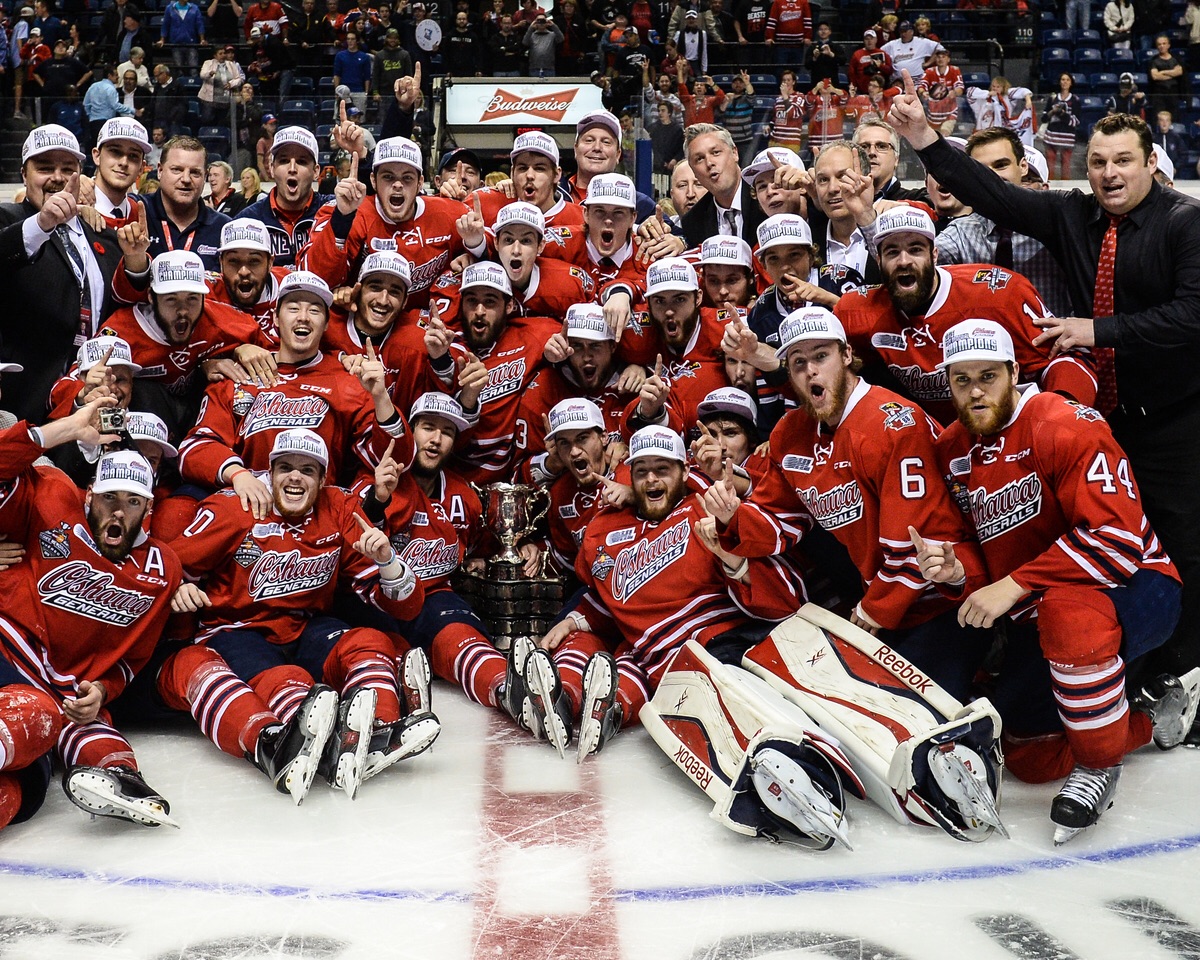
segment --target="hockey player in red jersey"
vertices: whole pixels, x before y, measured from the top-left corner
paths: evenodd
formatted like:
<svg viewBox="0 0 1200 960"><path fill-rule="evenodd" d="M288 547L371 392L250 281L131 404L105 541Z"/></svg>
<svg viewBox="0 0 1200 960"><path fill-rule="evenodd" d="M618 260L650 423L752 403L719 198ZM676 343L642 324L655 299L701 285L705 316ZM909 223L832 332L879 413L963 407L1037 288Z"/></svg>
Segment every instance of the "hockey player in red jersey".
<svg viewBox="0 0 1200 960"><path fill-rule="evenodd" d="M371 179L376 195L368 201L364 184L357 181L357 156L352 157L350 177L340 181L335 191L335 201L320 208L310 236L297 261L299 268L319 274L331 286L339 286L356 274L364 257L371 252L388 250L402 254L412 265L412 281L409 292L409 307L425 307L431 284L465 248L456 223L468 210L463 204L446 198L421 196L423 163L420 147L404 137L392 137L379 141L375 149Z"/></svg>
<svg viewBox="0 0 1200 960"><path fill-rule="evenodd" d="M802 406L784 416L771 435L770 456L775 466L756 486L745 504L720 484L706 492L705 503L722 526L721 541L727 550L746 557L778 554L797 540L812 518L844 544L866 590L849 619L894 647L960 700L967 698L976 670L986 652L987 640L959 626L955 611L963 596L985 581L982 560L954 503L940 478L933 444L939 429L922 411L895 394L861 380L842 325L832 313L818 306L791 313L781 326L779 354ZM908 528L930 526L927 536L958 544L965 571L942 589L924 580Z"/></svg>
<svg viewBox="0 0 1200 960"><path fill-rule="evenodd" d="M967 320L944 332L944 363L960 418L940 440L949 478L975 525L992 583L968 592L959 612L960 623L983 630L1008 615L1006 654L993 699L1004 720L1006 765L1021 779L1042 782L1068 776L1050 808L1059 844L1095 822L1112 803L1126 753L1153 740L1164 750L1182 743L1195 713L1200 670L1181 680L1168 674L1152 679L1127 700L1126 673L1142 655L1166 642L1179 616L1181 587L1177 573L1146 520L1127 458L1097 411L1020 381L1019 362L1008 330L993 321ZM939 583L961 576L959 549L922 534L926 541L919 560L926 577ZM1060 723L1045 722L1054 712L1047 700L1051 693Z"/></svg>
<svg viewBox="0 0 1200 960"><path fill-rule="evenodd" d="M122 693L134 674L147 663L170 613L170 599L181 580L179 561L171 550L142 531L153 500L151 467L138 453L123 451L100 457L95 478L86 494L57 469L32 465L45 449L78 441L94 446L120 439L97 428L99 411L113 408L111 397L85 404L68 417L37 428L20 421L0 436L0 533L25 545L25 560L0 572L0 591L6 599L0 618L0 826L32 816L43 800L50 772L47 754L54 748L66 772L62 783L70 799L87 812L148 825L171 824L168 805L141 777L131 746L111 724L106 705Z"/></svg>
<svg viewBox="0 0 1200 960"><path fill-rule="evenodd" d="M942 425L954 422L955 414L944 370L940 368L941 338L948 328L967 318L985 318L1003 324L1013 337L1022 376L1046 389L1087 404L1095 399L1096 380L1091 357L1087 353L1067 352L1052 357L1048 348L1033 346L1040 332L1033 322L1049 315L1030 282L1017 273L990 265L937 266L933 223L927 214L916 208L899 205L879 215L873 231L884 285L846 294L835 309L857 354L865 360L874 354L881 358L907 394Z"/></svg>
<svg viewBox="0 0 1200 960"><path fill-rule="evenodd" d="M713 307L724 306L731 303L736 306L748 308L758 295L752 250L747 242L739 237L717 235L706 239L700 246L698 262L705 306Z"/></svg>
<svg viewBox="0 0 1200 960"><path fill-rule="evenodd" d="M204 501L176 548L190 582L182 585L172 603L177 612L198 614L197 643L172 655L158 672L157 690L169 707L190 711L206 735L225 752L250 759L299 805L317 772L353 799L361 782L414 751L417 724L425 747L436 737L437 721L428 712L401 719L400 691L392 641L376 629L351 626L329 615L336 589L348 586L365 601L401 620L417 615L425 593L410 567L398 558L385 534L363 519L357 496L324 482L330 459L323 438L308 429L289 429L275 434L267 478L253 478L268 491L272 512L260 520L243 510L236 496L225 490Z"/></svg>

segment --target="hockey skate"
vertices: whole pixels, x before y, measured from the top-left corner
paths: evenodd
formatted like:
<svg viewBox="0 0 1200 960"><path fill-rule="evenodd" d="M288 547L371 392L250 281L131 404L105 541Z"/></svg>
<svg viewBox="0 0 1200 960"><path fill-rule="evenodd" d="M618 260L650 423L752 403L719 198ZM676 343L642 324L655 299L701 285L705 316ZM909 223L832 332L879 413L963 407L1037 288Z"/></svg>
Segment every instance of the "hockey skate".
<svg viewBox="0 0 1200 960"><path fill-rule="evenodd" d="M265 728L259 736L251 762L269 777L279 792L290 795L297 806L305 799L337 719L338 698L334 690L323 684L314 684L288 723Z"/></svg>
<svg viewBox="0 0 1200 960"><path fill-rule="evenodd" d="M1109 768L1095 769L1077 765L1068 777L1063 786L1052 802L1050 818L1055 825L1054 844L1058 846L1068 841L1085 828L1096 823L1104 812L1111 807L1123 767L1118 764Z"/></svg>
<svg viewBox="0 0 1200 960"><path fill-rule="evenodd" d="M540 739L548 739L562 758L571 742L572 728L571 704L561 683L557 668L547 651L536 648L526 661L525 670L525 685L527 689L531 732Z"/></svg>
<svg viewBox="0 0 1200 960"><path fill-rule="evenodd" d="M428 658L424 650L418 647L414 647L405 652L399 663L399 677L401 698L405 717L431 712L431 670Z"/></svg>
<svg viewBox="0 0 1200 960"><path fill-rule="evenodd" d="M525 683L525 666L535 647L533 640L525 636L518 636L513 638L507 653L507 664L505 682L498 694L498 705L507 714L523 729L532 730L529 698Z"/></svg>
<svg viewBox="0 0 1200 960"><path fill-rule="evenodd" d="M361 779L364 782L401 760L417 755L430 747L440 734L441 727L438 718L430 712L412 714L394 723L376 724L372 733L364 770Z"/></svg>
<svg viewBox="0 0 1200 960"><path fill-rule="evenodd" d="M750 756L750 767L753 786L760 801L771 816L825 849L836 841L853 850L846 831L845 811L834 804L828 793L815 783L802 765L775 748L763 747Z"/></svg>
<svg viewBox="0 0 1200 960"><path fill-rule="evenodd" d="M1011 837L1000 819L997 801L988 778L988 766L977 752L960 743L949 742L930 747L927 760L934 781L940 789L946 801L955 808L968 828L975 830L991 826L1007 839Z"/></svg>
<svg viewBox="0 0 1200 960"><path fill-rule="evenodd" d="M357 687L345 693L340 702L335 732L328 740L320 770L332 787L342 790L353 800L363 779L374 723L376 700L375 689Z"/></svg>
<svg viewBox="0 0 1200 960"><path fill-rule="evenodd" d="M605 652L598 652L589 659L583 677L583 698L577 748L577 762L581 763L591 754L600 752L603 747L619 730L623 721L623 709L616 701L618 678L614 657Z"/></svg>
<svg viewBox="0 0 1200 960"><path fill-rule="evenodd" d="M1168 674L1163 674L1145 684L1141 690L1131 698L1131 707L1149 715L1153 724L1153 741L1161 750L1169 750L1185 742L1195 720L1200 697L1200 668L1195 668L1181 677Z"/></svg>
<svg viewBox="0 0 1200 960"><path fill-rule="evenodd" d="M65 772L63 783L66 794L74 804L92 815L116 818L147 826L169 825L178 828L179 824L170 817L168 802L147 785L140 772L124 766L106 768L77 765Z"/></svg>

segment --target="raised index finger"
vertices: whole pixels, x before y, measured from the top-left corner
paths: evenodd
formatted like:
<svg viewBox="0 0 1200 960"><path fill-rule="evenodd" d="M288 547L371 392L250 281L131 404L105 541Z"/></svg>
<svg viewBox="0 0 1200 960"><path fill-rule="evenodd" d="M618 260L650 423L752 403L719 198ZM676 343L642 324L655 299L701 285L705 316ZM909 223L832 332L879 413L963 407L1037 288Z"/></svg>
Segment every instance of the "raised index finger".
<svg viewBox="0 0 1200 960"><path fill-rule="evenodd" d="M419 89L421 80L421 62L418 60L414 65L413 77L414 83Z"/></svg>
<svg viewBox="0 0 1200 960"><path fill-rule="evenodd" d="M917 94L916 87L911 75L907 69L901 70L903 81L905 94L915 97Z"/></svg>
<svg viewBox="0 0 1200 960"><path fill-rule="evenodd" d="M661 379L663 374L663 361L661 353L656 355L655 372L655 376Z"/></svg>
<svg viewBox="0 0 1200 960"><path fill-rule="evenodd" d="M75 171L69 178L67 182L67 192L77 201L79 197L80 173Z"/></svg>
<svg viewBox="0 0 1200 960"><path fill-rule="evenodd" d="M144 233L148 230L147 213L145 203L139 199L136 203L138 210L138 225Z"/></svg>
<svg viewBox="0 0 1200 960"><path fill-rule="evenodd" d="M340 123L344 125L347 121L347 114L346 101L342 100L339 105L340 117Z"/></svg>
<svg viewBox="0 0 1200 960"><path fill-rule="evenodd" d="M372 340L368 338L366 346L366 356L369 361L376 361L377 357Z"/></svg>
<svg viewBox="0 0 1200 960"><path fill-rule="evenodd" d="M369 532L374 529L357 511L352 515L364 533Z"/></svg>
<svg viewBox="0 0 1200 960"><path fill-rule="evenodd" d="M922 552L926 547L925 542L918 532L913 526L909 525L908 528L910 539L915 549Z"/></svg>
<svg viewBox="0 0 1200 960"><path fill-rule="evenodd" d="M358 180L358 174L359 156L356 150L352 155L351 160L351 165L349 175L349 179L356 181ZM343 114L344 112L344 100L343 102Z"/></svg>
<svg viewBox="0 0 1200 960"><path fill-rule="evenodd" d="M392 458L395 444L395 440L393 437L389 442L381 461L385 461Z"/></svg>

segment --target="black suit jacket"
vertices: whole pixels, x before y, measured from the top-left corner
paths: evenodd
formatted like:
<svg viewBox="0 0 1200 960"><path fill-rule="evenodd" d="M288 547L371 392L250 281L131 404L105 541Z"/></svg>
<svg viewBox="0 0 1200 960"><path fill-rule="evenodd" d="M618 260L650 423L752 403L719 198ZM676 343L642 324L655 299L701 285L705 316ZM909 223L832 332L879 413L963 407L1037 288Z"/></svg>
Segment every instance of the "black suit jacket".
<svg viewBox="0 0 1200 960"><path fill-rule="evenodd" d="M0 204L0 269L5 279L5 296L9 307L0 311L0 360L22 364L25 372L3 374L4 405L19 418L40 424L46 420L49 389L78 353L74 343L79 324L80 287L59 236L51 236L32 260L25 253L21 223L37 212L31 204ZM121 254L114 231L96 232L84 223L83 228L105 282L102 317L94 319L94 327L113 310L111 285Z"/></svg>
<svg viewBox="0 0 1200 960"><path fill-rule="evenodd" d="M712 194L705 194L681 220L685 238L689 248L699 246L705 239L719 234L717 206ZM750 187L743 182L741 188L742 237L753 248L757 246L757 228L766 219Z"/></svg>

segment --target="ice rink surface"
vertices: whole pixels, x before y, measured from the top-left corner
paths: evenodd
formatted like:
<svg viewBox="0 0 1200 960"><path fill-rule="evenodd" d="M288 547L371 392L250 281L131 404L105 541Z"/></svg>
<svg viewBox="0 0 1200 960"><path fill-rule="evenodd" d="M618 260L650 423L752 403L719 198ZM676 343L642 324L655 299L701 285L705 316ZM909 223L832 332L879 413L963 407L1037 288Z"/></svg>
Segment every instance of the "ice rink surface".
<svg viewBox="0 0 1200 960"><path fill-rule="evenodd" d="M31 822L0 832L0 958L8 960L248 960L289 957L389 960L736 960L823 957L863 960L1081 960L1200 958L1200 751L1144 749L1128 759L1116 803L1099 825L1056 850L1047 813L1054 788L1006 781L1000 810L1013 838L963 844L929 827L902 826L866 802L850 802L852 850L817 852L738 836L707 817L711 805L639 728L626 731L581 767L440 683L433 701L444 731L432 751L395 766L365 785L354 803L319 781L299 809L247 763L221 755L188 720L167 732L129 731L147 780L168 799L182 829L142 828L112 820L91 820L67 801L56 781L45 807Z"/></svg>

